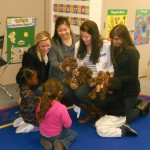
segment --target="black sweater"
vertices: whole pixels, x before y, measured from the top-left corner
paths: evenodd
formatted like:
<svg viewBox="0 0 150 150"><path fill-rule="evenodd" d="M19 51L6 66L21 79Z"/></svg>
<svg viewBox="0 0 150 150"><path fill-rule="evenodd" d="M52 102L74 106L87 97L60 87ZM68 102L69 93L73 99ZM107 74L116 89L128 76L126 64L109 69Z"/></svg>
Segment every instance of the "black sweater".
<svg viewBox="0 0 150 150"><path fill-rule="evenodd" d="M36 52L36 47L35 45L33 46L32 47L28 49L28 51L24 53L22 62L22 66L27 67L34 67L36 69L38 77L38 83L37 87L44 83L48 78L48 75L50 67L50 62L48 61L47 65L44 64L46 63L42 61L42 63L39 59Z"/></svg>
<svg viewBox="0 0 150 150"><path fill-rule="evenodd" d="M96 94L96 98L94 102L95 102L96 107L98 107L104 110L105 110L105 111L107 115L118 116L126 116L125 110L123 105L122 104L120 97L117 95L120 95L118 90L117 92L115 92L112 94L107 93L106 98L104 100L100 100L100 93L98 93Z"/></svg>
<svg viewBox="0 0 150 150"><path fill-rule="evenodd" d="M131 47L127 47L129 48L122 50L124 51L119 52L119 50L115 49L114 52L114 58L116 63L112 64L114 65L114 77L118 77L121 81L122 85L121 91L121 95L126 97L127 96L137 96L140 92L140 84L138 79L139 61L140 56L138 51L135 48Z"/></svg>

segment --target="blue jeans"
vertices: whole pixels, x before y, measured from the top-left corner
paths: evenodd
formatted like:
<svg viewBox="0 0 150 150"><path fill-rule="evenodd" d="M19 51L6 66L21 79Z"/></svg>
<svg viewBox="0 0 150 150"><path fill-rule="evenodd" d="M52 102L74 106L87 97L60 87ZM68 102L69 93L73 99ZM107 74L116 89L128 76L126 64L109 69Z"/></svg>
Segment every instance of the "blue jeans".
<svg viewBox="0 0 150 150"><path fill-rule="evenodd" d="M43 138L45 140L52 142L54 142L54 140L59 139L63 144L66 150L68 150L71 143L75 141L77 137L78 133L70 129L66 129L64 128L61 133L57 136L51 137L46 137L42 135L41 134L41 138Z"/></svg>
<svg viewBox="0 0 150 150"><path fill-rule="evenodd" d="M92 90L96 87L89 87L88 84L84 83L86 84L84 84L77 88L74 92L75 97L77 98L80 104L83 104L88 105L88 106L93 104L93 102L88 98L88 94L92 91L94 91Z"/></svg>
<svg viewBox="0 0 150 150"><path fill-rule="evenodd" d="M72 90L69 86L65 85L63 85L63 96L61 102L62 103L67 106L72 106L74 104L79 105L79 102L77 98L75 97L74 90Z"/></svg>

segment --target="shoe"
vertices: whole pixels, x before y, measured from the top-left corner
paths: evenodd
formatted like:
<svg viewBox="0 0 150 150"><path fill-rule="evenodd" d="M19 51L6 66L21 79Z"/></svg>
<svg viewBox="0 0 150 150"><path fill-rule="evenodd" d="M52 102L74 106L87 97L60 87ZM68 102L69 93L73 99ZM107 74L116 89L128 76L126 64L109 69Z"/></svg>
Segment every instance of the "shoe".
<svg viewBox="0 0 150 150"><path fill-rule="evenodd" d="M62 142L58 139L56 139L53 143L54 146L54 150L64 150L64 146Z"/></svg>
<svg viewBox="0 0 150 150"><path fill-rule="evenodd" d="M136 105L138 105L144 101L145 100L141 98L137 98L136 103Z"/></svg>
<svg viewBox="0 0 150 150"><path fill-rule="evenodd" d="M42 138L40 142L41 144L44 148L46 150L51 150L52 148L52 143L43 139Z"/></svg>
<svg viewBox="0 0 150 150"><path fill-rule="evenodd" d="M143 102L136 106L136 107L140 109L142 113L142 115L147 115L149 113L150 105L150 101L145 101L147 102Z"/></svg>
<svg viewBox="0 0 150 150"><path fill-rule="evenodd" d="M94 113L88 113L85 117L81 118L80 118L78 122L82 124L87 122L91 120L96 117L96 114Z"/></svg>
<svg viewBox="0 0 150 150"><path fill-rule="evenodd" d="M23 120L23 118L21 117L17 118L13 123L13 127L18 127L22 125L26 124Z"/></svg>
<svg viewBox="0 0 150 150"><path fill-rule="evenodd" d="M31 124L23 124L25 125L20 126L16 129L16 133L27 133L31 132L34 128L35 127Z"/></svg>
<svg viewBox="0 0 150 150"><path fill-rule="evenodd" d="M132 129L129 125L125 124L122 126L121 125L121 129L124 130L124 135L128 135L137 136L138 135L136 131Z"/></svg>

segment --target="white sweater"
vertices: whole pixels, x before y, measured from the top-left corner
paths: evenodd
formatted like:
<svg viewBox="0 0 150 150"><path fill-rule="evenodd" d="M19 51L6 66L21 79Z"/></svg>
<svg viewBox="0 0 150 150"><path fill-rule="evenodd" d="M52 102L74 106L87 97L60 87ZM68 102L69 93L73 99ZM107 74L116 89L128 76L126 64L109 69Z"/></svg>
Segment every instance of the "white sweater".
<svg viewBox="0 0 150 150"><path fill-rule="evenodd" d="M106 71L110 72L114 72L113 65L111 61L110 48L111 43L109 41L105 40L103 42L103 47L101 48L100 55L100 59L98 63L96 63L96 68L99 73L99 71L103 71L107 72ZM75 53L74 57L77 59L79 67L80 66L84 66L84 64L83 60L79 60L77 57L77 53L79 46L80 41L78 41L75 45Z"/></svg>

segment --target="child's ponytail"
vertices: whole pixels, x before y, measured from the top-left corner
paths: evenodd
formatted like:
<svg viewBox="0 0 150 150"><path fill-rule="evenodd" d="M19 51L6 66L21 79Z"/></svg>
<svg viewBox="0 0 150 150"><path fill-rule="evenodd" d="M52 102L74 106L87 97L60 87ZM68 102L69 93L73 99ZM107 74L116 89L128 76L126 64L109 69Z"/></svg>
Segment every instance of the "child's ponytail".
<svg viewBox="0 0 150 150"><path fill-rule="evenodd" d="M40 112L38 114L38 120L41 121L44 119L46 113L51 106L52 96L51 98L51 93L46 91L45 91L42 96L40 107Z"/></svg>
<svg viewBox="0 0 150 150"><path fill-rule="evenodd" d="M52 104L51 105L52 101L57 100L61 97L62 90L62 86L60 82L58 82L60 81L54 78L50 78L52 79L47 80L44 85L43 88L43 93L40 106L40 110L38 114L38 120L41 121L43 120L45 116L47 111L48 111Z"/></svg>

